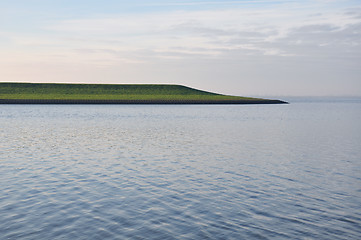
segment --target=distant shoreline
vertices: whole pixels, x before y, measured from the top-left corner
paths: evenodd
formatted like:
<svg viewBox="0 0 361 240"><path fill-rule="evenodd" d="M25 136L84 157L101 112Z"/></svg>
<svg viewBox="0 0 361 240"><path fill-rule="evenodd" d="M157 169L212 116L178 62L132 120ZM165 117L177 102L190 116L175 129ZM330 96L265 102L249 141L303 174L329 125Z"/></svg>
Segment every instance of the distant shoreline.
<svg viewBox="0 0 361 240"><path fill-rule="evenodd" d="M154 84L67 84L45 83L0 83L0 104L285 104L286 102L278 100L256 98L235 96L225 95L196 89L180 85Z"/></svg>
<svg viewBox="0 0 361 240"><path fill-rule="evenodd" d="M280 100L219 100L76 100L60 99L62 100L54 99L0 99L0 104L152 104L156 105L159 104L169 104L167 105L174 104L286 104L288 103Z"/></svg>

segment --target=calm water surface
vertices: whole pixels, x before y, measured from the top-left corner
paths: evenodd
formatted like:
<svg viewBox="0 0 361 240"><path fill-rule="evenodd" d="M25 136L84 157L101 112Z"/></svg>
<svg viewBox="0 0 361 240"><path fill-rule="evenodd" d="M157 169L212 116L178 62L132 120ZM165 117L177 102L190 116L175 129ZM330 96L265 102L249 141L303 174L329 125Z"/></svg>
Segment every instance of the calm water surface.
<svg viewBox="0 0 361 240"><path fill-rule="evenodd" d="M0 239L234 239L361 239L361 99L319 99L308 101L294 98L290 105L134 105L0 105Z"/></svg>

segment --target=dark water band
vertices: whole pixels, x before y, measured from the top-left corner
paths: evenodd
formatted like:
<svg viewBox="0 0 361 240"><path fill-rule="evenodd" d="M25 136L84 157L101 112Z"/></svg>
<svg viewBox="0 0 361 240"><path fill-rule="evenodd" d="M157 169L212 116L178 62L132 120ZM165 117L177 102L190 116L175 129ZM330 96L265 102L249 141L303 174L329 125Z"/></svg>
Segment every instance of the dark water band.
<svg viewBox="0 0 361 240"><path fill-rule="evenodd" d="M277 100L72 100L60 99L62 100L54 99L0 99L0 104L286 104L288 103L283 101Z"/></svg>

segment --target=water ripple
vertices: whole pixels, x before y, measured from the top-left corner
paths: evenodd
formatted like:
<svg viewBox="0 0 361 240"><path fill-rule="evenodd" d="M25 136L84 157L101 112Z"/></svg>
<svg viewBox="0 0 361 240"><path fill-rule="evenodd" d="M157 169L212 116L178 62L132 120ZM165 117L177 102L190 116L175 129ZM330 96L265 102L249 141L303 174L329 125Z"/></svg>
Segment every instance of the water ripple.
<svg viewBox="0 0 361 240"><path fill-rule="evenodd" d="M361 206L360 149L357 143L361 142L361 127L349 118L361 115L358 101L355 108L348 109L349 105L329 105L335 111L325 112L319 105L307 106L298 105L278 106L74 106L0 106L0 216L0 235L2 239L347 239L361 239ZM331 121L336 111L341 112L336 121Z"/></svg>

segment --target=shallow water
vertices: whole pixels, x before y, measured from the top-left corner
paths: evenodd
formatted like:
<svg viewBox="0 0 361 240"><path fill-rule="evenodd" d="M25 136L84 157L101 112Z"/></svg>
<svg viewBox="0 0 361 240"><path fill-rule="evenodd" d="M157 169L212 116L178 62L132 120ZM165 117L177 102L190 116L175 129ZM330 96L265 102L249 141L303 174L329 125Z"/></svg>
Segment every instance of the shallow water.
<svg viewBox="0 0 361 240"><path fill-rule="evenodd" d="M355 99L291 99L291 104L285 105L0 105L0 239L243 239L361 239L361 99Z"/></svg>

